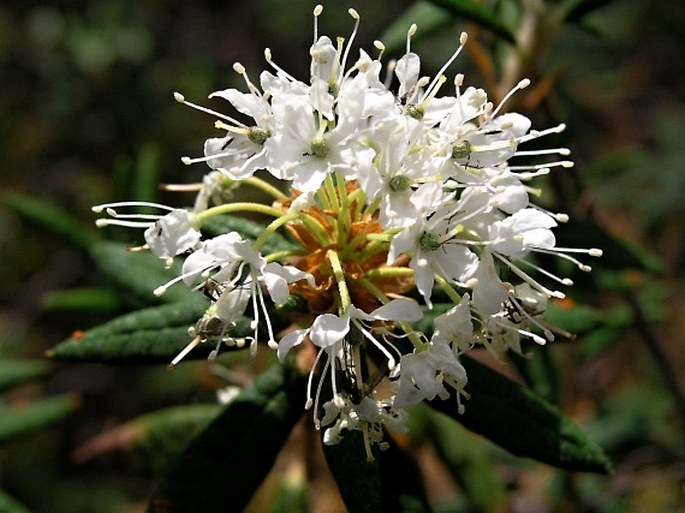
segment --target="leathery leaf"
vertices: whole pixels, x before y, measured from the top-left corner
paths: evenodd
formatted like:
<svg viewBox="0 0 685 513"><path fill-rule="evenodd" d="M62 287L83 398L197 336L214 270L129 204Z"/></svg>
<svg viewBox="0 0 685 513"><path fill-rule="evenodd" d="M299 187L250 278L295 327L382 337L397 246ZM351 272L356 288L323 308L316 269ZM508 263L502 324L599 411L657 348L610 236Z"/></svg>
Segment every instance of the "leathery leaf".
<svg viewBox="0 0 685 513"><path fill-rule="evenodd" d="M611 462L599 446L590 440L584 432L557 408L528 389L468 357L461 359L468 375L467 391L471 394L470 400L466 401L464 414L458 414L456 400L434 400L430 402L431 406L456 420L472 431L482 435L517 456L526 457L566 470L605 473L611 472Z"/></svg>
<svg viewBox="0 0 685 513"><path fill-rule="evenodd" d="M162 511L169 513L214 513L243 510L255 491L268 473L293 427L303 414L306 378L286 365L277 364L261 375L226 406L204 431L194 438L166 474L151 500L148 509L150 513Z"/></svg>

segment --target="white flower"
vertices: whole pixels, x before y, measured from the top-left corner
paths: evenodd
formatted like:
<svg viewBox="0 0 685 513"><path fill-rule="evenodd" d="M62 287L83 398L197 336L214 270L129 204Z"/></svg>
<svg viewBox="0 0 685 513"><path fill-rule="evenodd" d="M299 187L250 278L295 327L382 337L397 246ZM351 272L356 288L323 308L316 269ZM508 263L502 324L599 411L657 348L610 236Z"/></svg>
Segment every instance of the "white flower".
<svg viewBox="0 0 685 513"><path fill-rule="evenodd" d="M503 220L493 223L489 228L489 236L492 242L490 248L494 251L516 259L522 258L532 250L539 248L553 248L555 244L555 238L551 229L557 225L554 219L545 213L533 208L528 208L518 211Z"/></svg>
<svg viewBox="0 0 685 513"><path fill-rule="evenodd" d="M444 381L457 390L461 390L467 383L466 371L459 362L451 347L439 338L435 338L422 348L402 357L400 362L399 383L399 389L393 404L397 408L402 408L419 403L424 400L431 400L438 396L443 400L450 396L444 385Z"/></svg>

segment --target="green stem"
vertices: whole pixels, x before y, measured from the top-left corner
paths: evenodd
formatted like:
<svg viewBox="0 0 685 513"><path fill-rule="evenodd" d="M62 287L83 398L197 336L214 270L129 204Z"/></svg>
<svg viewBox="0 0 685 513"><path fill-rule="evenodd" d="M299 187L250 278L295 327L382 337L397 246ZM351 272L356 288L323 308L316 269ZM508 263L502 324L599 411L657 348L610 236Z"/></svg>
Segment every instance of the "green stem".
<svg viewBox="0 0 685 513"><path fill-rule="evenodd" d="M281 211L269 206L257 203L249 202L238 202L236 203L230 203L210 208L200 213L195 216L195 224L199 227L208 219L215 216L237 212L253 212L268 215L277 218L281 217L283 214Z"/></svg>
<svg viewBox="0 0 685 513"><path fill-rule="evenodd" d="M412 277L414 274L414 270L408 267L383 267L370 270L366 273L366 278L371 279L380 277L383 278L406 277Z"/></svg>
<svg viewBox="0 0 685 513"><path fill-rule="evenodd" d="M253 248L257 251L259 251L262 245L266 242L267 238L279 228L285 224L293 220L298 218L299 213L295 212L288 214L282 215L278 218L271 222L259 236L253 244Z"/></svg>
<svg viewBox="0 0 685 513"><path fill-rule="evenodd" d="M382 304L387 304L389 300L385 293L381 290L366 277L362 277L355 281L377 298ZM403 321L396 321L400 327L408 337L417 351L423 350L425 345L411 325ZM370 272L366 274L369 276Z"/></svg>
<svg viewBox="0 0 685 513"><path fill-rule="evenodd" d="M455 304L459 304L462 298L446 280L441 276L436 273L434 276L436 281L441 288L447 295Z"/></svg>
<svg viewBox="0 0 685 513"><path fill-rule="evenodd" d="M344 314L352 304L351 298L345 277L345 275L337 252L333 250L329 250L327 253L327 257L331 265L332 270L337 283L340 297L340 303L341 314Z"/></svg>
<svg viewBox="0 0 685 513"><path fill-rule="evenodd" d="M287 197L282 191L270 184L264 180L253 176L247 179L241 180L241 183L247 184L261 190L276 199L283 199Z"/></svg>

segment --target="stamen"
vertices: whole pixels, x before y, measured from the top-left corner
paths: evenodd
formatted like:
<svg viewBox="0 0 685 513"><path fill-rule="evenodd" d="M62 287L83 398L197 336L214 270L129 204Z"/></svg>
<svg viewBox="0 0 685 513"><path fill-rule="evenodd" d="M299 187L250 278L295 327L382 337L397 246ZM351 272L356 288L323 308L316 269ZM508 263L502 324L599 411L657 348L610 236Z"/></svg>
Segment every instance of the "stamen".
<svg viewBox="0 0 685 513"><path fill-rule="evenodd" d="M141 201L123 201L121 202L115 202L102 204L91 207L91 210L96 213L100 213L107 208L126 207L132 206L133 207L145 207L158 208L163 210L172 211L175 209L163 204Z"/></svg>
<svg viewBox="0 0 685 513"><path fill-rule="evenodd" d="M194 109L230 122L238 126L247 127L243 123L227 115L192 102L187 101L184 96L179 93L175 92L174 95L176 101L190 107ZM208 98L212 98L216 95L212 94Z"/></svg>
<svg viewBox="0 0 685 513"><path fill-rule="evenodd" d="M270 48L265 48L264 53L265 59L269 65L273 67L276 71L280 73L288 80L292 82L297 82L297 80L291 75L275 63L273 62L272 58L272 54Z"/></svg>
<svg viewBox="0 0 685 513"><path fill-rule="evenodd" d="M531 81L527 78L522 80L513 88L509 91L494 110L491 115L492 119L496 116L505 103L507 101L517 92L529 86Z"/></svg>
<svg viewBox="0 0 685 513"><path fill-rule="evenodd" d="M177 355L167 367L168 371L174 370L175 366L193 349L201 342L201 338L198 334L181 352Z"/></svg>
<svg viewBox="0 0 685 513"><path fill-rule="evenodd" d="M436 74L435 77L428 90L431 90L436 84L440 77L444 75L447 69L454 61L462 51L467 41L468 37L467 32L462 32L459 39L460 43L459 47L456 49L450 57L440 69ZM446 79L443 79L443 84Z"/></svg>
<svg viewBox="0 0 685 513"><path fill-rule="evenodd" d="M496 257L510 268L514 273L540 292L549 296L561 299L566 297L564 293L560 291L552 290L544 286L526 273L510 260L497 253L492 253Z"/></svg>
<svg viewBox="0 0 685 513"><path fill-rule="evenodd" d="M412 24L409 28L407 32L406 45L406 52L407 54L411 53L411 38L415 34L417 30L417 26L416 24Z"/></svg>
<svg viewBox="0 0 685 513"><path fill-rule="evenodd" d="M307 399L305 405L305 410L311 409L313 402L311 395L311 391L314 373L315 370L320 360L321 356L324 352L324 349L320 349L317 354L310 370L308 378L307 389L306 393Z"/></svg>
<svg viewBox="0 0 685 513"><path fill-rule="evenodd" d="M376 39L373 43L374 47L378 50L379 50L379 54L377 58L380 61L383 54L385 50L385 46L381 41L377 40Z"/></svg>
<svg viewBox="0 0 685 513"><path fill-rule="evenodd" d="M341 63L341 73L343 73L345 69L348 56L351 49L352 44L357 34L360 23L360 17L358 13L354 8L348 9L348 14L355 20L355 24L351 35L346 46Z"/></svg>
<svg viewBox="0 0 685 513"><path fill-rule="evenodd" d="M314 8L313 12L314 20L314 42L315 44L318 40L318 18L321 14L323 10L323 6L321 4L317 4Z"/></svg>

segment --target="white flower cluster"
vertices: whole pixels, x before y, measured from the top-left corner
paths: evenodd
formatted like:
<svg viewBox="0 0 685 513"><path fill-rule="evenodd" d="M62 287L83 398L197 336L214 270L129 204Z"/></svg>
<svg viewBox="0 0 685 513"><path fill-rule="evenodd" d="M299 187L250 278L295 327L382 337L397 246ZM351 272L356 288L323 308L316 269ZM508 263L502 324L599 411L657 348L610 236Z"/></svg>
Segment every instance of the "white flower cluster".
<svg viewBox="0 0 685 513"><path fill-rule="evenodd" d="M318 18L323 8L316 6L309 82L299 81L275 64L268 48L264 53L271 70L262 72L255 86L240 63L233 66L246 82L247 93L231 88L209 95L226 100L245 122L189 102L176 92L176 100L216 117L223 136L206 140L203 158L183 158L184 163L206 162L211 169L197 189L198 196L192 211L151 205L169 212L156 216L117 212L118 208L145 204L132 202L97 206L111 215L98 223L145 227L146 247L163 259L186 254L182 275L156 290L159 294L178 281L206 290L213 303L192 331L193 341L174 363L199 342L235 343L230 332L252 303L255 334L250 345L256 349L258 323L265 321L269 342L282 361L291 349L307 341L319 349L309 379L307 408L314 406L315 425L329 426L324 440L335 444L344 429L362 429L367 444L382 443L382 426L402 429L405 407L426 400L463 394L468 379L458 357L474 347L485 347L499 359L508 348L520 352L523 338L542 344L554 336L534 318L545 311L547 298L564 296L532 275L569 286L570 280L553 275L527 258L531 253L553 254L590 270L571 255L577 251L599 257L601 251L557 248L552 229L567 216L545 211L529 201L535 190L527 183L556 166L571 167L566 148L520 151L521 144L563 130L563 125L535 132L526 116L501 111L510 95L529 85L524 79L495 107L481 88L462 88L463 75L454 77L454 94L442 94L446 72L466 43L466 34L460 35L458 48L433 79L421 76L419 56L410 50L416 26L409 28L404 56L386 66L387 77L381 78L383 45L376 41L377 58L361 50L358 59L348 66L360 16L350 9L356 27L348 41L318 35ZM202 240L199 228L208 218L240 211L260 212L275 218L255 242L233 232ZM278 338L271 327L267 297L276 304L284 303L291 294L303 297L309 323ZM275 197L273 206L224 202L225 191L239 184L257 185ZM270 234L284 227L302 247L270 256L258 252ZM438 296L447 309L434 319L432 331L424 334L412 328ZM287 197L254 174L265 170L293 193ZM312 377L322 374L314 391ZM533 156L544 163L527 164ZM331 398L321 405L322 392Z"/></svg>

